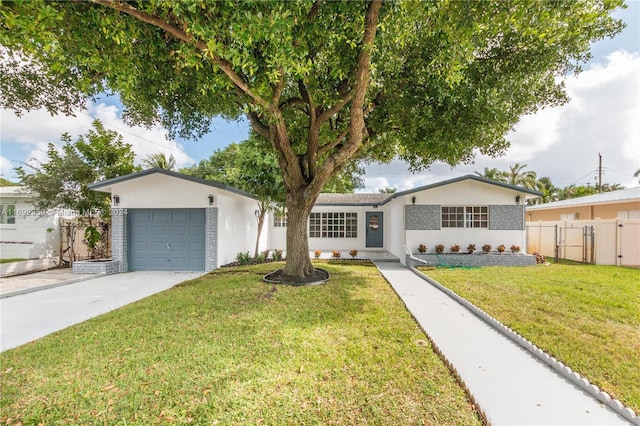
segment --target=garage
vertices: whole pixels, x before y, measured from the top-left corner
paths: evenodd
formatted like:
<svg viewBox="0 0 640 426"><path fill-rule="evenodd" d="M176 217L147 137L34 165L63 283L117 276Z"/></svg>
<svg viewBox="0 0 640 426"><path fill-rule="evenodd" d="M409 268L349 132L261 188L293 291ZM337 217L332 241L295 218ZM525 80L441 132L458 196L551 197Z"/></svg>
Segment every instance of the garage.
<svg viewBox="0 0 640 426"><path fill-rule="evenodd" d="M130 209L128 213L128 258L129 271L205 271L205 209Z"/></svg>

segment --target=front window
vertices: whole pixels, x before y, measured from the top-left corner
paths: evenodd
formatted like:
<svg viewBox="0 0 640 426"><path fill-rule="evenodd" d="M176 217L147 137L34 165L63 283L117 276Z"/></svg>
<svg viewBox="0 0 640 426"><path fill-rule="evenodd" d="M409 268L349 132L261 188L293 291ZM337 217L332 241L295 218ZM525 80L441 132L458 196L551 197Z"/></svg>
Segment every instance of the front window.
<svg viewBox="0 0 640 426"><path fill-rule="evenodd" d="M286 227L287 225L287 217L286 213L276 213L274 216L274 227Z"/></svg>
<svg viewBox="0 0 640 426"><path fill-rule="evenodd" d="M488 207L484 206L469 206L463 207L458 206L454 207L442 207L442 228L488 228Z"/></svg>
<svg viewBox="0 0 640 426"><path fill-rule="evenodd" d="M0 204L0 224L15 224L15 204Z"/></svg>
<svg viewBox="0 0 640 426"><path fill-rule="evenodd" d="M357 238L357 213L333 212L325 212L321 213L311 213L309 217L309 238Z"/></svg>

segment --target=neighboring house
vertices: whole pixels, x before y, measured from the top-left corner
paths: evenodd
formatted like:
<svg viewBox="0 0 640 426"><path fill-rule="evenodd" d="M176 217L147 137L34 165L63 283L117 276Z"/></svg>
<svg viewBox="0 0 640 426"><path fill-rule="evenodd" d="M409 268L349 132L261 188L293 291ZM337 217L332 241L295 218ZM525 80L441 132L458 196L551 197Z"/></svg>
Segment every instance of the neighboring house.
<svg viewBox="0 0 640 426"><path fill-rule="evenodd" d="M54 257L58 255L60 239L59 218L57 211L40 211L34 208L33 203L34 199L25 189L19 186L10 186L8 187L0 187L0 256L4 259L15 258L32 259L50 257Z"/></svg>
<svg viewBox="0 0 640 426"><path fill-rule="evenodd" d="M370 257L405 260L405 245L415 252L419 244L426 244L432 253L436 244L466 246L472 242L479 248L485 244L525 247L524 205L526 200L540 196L537 192L469 175L395 194L321 194L309 218L309 247L311 251L356 250ZM119 271L140 270L210 270L234 261L239 252L253 252L257 233L256 198L249 194L230 187L164 170L152 169L90 185L91 189L110 193L113 201L112 218L112 259L119 261ZM286 250L286 218L276 214L270 218L261 238L261 248Z"/></svg>
<svg viewBox="0 0 640 426"><path fill-rule="evenodd" d="M92 184L89 189L110 193L112 200L112 259L119 262L117 267L119 272L139 270L171 270L209 271L235 260L238 253L254 250L257 231L255 212L257 206L255 197L239 190L216 183L161 169L149 169L140 172Z"/></svg>
<svg viewBox="0 0 640 426"><path fill-rule="evenodd" d="M636 187L598 194L553 202L526 207L526 222L569 220L613 219L640 219L640 187Z"/></svg>
<svg viewBox="0 0 640 426"><path fill-rule="evenodd" d="M526 200L540 196L538 192L485 179L472 175L468 175L402 192L391 194L321 194L309 217L309 247L312 252L316 250L327 251L338 250L346 252L353 249L378 257L390 257L405 262L405 246L415 253L420 244L426 245L430 253L434 252L435 246L442 243L448 253L450 245L459 244L463 252L469 244L475 244L479 252L484 244L491 244L494 249L503 243L508 249L512 244L525 248L524 207ZM268 247L285 248L286 222L276 215L268 231Z"/></svg>

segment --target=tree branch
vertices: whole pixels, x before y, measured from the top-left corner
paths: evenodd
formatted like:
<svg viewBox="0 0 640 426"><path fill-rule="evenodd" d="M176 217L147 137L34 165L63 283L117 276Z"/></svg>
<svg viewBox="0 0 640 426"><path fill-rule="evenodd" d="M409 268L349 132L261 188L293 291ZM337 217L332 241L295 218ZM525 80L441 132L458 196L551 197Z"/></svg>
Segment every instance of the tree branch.
<svg viewBox="0 0 640 426"><path fill-rule="evenodd" d="M259 134L269 140L271 139L271 133L269 127L262 123L257 113L251 112L247 114L249 118L252 128Z"/></svg>
<svg viewBox="0 0 640 426"><path fill-rule="evenodd" d="M340 144L349 133L349 127L348 127L342 131L333 141L324 145L320 147L319 151L319 155L322 155L328 152L333 149Z"/></svg>
<svg viewBox="0 0 640 426"><path fill-rule="evenodd" d="M205 42L197 39L183 30L175 26L170 24L161 18L141 11L126 3L113 0L89 0L92 2L131 16L140 21L147 23L163 30L177 39L192 45L202 52L230 78L232 82L248 96L258 105L268 109L269 103L257 94L253 92L245 80L238 74L234 71L230 62L214 55L208 48Z"/></svg>

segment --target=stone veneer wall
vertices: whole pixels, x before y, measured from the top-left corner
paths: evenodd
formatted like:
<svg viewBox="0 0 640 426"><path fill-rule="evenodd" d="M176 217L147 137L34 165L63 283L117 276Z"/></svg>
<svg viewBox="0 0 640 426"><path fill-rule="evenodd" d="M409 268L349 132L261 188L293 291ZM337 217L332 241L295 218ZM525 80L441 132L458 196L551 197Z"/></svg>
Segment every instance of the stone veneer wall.
<svg viewBox="0 0 640 426"><path fill-rule="evenodd" d="M120 260L97 260L95 261L77 261L73 263L72 270L73 274L114 274L120 272Z"/></svg>
<svg viewBox="0 0 640 426"><path fill-rule="evenodd" d="M439 230L441 223L441 205L405 205L405 230Z"/></svg>
<svg viewBox="0 0 640 426"><path fill-rule="evenodd" d="M537 263L535 256L527 254L510 254L506 253L502 254L492 253L487 254L481 253L476 254L414 254L411 256L407 256L407 265L412 266L436 266L446 264L453 266L468 266L472 267L487 266L533 266ZM423 261L416 260L416 258Z"/></svg>
<svg viewBox="0 0 640 426"><path fill-rule="evenodd" d="M119 268L118 272L128 272L128 252L127 248L128 238L128 210L115 208L112 212L111 239L112 237L112 260L118 261Z"/></svg>
<svg viewBox="0 0 640 426"><path fill-rule="evenodd" d="M218 248L218 208L205 208L205 271L210 271L216 269L218 266L217 252Z"/></svg>
<svg viewBox="0 0 640 426"><path fill-rule="evenodd" d="M524 230L524 205L491 205L489 208L489 230Z"/></svg>

